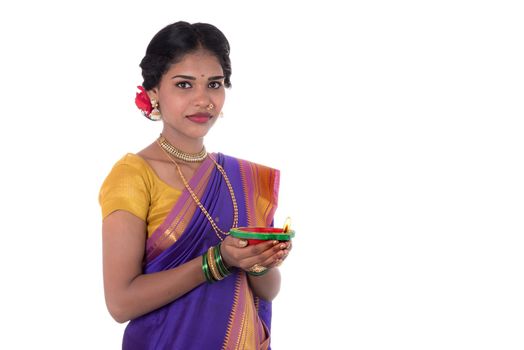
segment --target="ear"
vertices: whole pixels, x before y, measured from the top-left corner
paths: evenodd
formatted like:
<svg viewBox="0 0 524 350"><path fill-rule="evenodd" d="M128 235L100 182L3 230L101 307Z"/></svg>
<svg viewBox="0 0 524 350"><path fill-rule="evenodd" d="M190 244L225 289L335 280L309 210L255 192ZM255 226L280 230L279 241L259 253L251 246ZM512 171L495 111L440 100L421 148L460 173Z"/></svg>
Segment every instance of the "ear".
<svg viewBox="0 0 524 350"><path fill-rule="evenodd" d="M156 87L152 89L147 91L148 97L149 95L150 100L154 100L158 101L158 88Z"/></svg>

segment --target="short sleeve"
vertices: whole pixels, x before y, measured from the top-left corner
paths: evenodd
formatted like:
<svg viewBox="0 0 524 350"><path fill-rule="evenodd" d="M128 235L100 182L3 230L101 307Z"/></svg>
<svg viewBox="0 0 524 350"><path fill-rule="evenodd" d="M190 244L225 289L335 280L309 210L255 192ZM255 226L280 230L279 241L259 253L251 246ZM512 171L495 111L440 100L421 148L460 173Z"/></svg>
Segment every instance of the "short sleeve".
<svg viewBox="0 0 524 350"><path fill-rule="evenodd" d="M149 209L151 199L150 192L150 186L146 172L143 166L139 163L133 162L129 154L116 163L104 181L99 194L99 201L102 211L103 219L116 210L125 210L146 221Z"/></svg>

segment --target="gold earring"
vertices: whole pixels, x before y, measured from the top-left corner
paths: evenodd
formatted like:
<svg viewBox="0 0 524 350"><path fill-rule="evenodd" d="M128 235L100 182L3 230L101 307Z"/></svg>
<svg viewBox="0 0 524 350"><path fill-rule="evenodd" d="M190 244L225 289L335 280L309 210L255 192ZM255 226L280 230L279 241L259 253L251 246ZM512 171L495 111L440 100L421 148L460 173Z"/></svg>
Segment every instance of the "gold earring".
<svg viewBox="0 0 524 350"><path fill-rule="evenodd" d="M159 104L157 103L159 102L154 99L151 99L151 105L153 108L149 116L150 119L156 121L160 120L161 118L161 114L158 108Z"/></svg>
<svg viewBox="0 0 524 350"><path fill-rule="evenodd" d="M224 117L224 113L222 111L219 113L219 117L222 118Z"/></svg>

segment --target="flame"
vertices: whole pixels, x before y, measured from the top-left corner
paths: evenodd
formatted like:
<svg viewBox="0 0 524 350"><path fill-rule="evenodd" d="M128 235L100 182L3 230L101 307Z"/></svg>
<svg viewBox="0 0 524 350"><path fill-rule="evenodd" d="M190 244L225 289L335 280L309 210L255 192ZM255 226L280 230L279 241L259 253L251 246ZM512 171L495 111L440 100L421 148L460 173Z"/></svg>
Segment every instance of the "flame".
<svg viewBox="0 0 524 350"><path fill-rule="evenodd" d="M291 218L289 217L287 217L283 226L283 232L285 233L289 231L291 223Z"/></svg>

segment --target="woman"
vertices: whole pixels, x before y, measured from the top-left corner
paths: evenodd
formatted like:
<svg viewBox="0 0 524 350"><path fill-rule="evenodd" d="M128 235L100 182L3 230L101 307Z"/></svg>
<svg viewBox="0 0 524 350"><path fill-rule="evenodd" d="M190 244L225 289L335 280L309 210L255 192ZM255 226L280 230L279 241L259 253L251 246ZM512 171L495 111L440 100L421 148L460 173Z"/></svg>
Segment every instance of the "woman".
<svg viewBox="0 0 524 350"><path fill-rule="evenodd" d="M163 121L163 130L160 137L137 154L128 154L116 163L102 186L99 198L103 214L103 233L104 283L107 306L112 316L119 322L131 321L125 330L123 349L268 349L272 301L280 289L280 273L276 267L286 258L291 248L291 242L268 241L257 245L248 245L246 241L227 235L232 226L271 226L277 204L279 177L277 170L220 154L207 154L203 143L204 137L217 120L225 100L225 88L230 86L231 67L228 41L217 28L209 24L178 22L166 27L154 36L140 65L144 81L135 102L149 119Z"/></svg>

